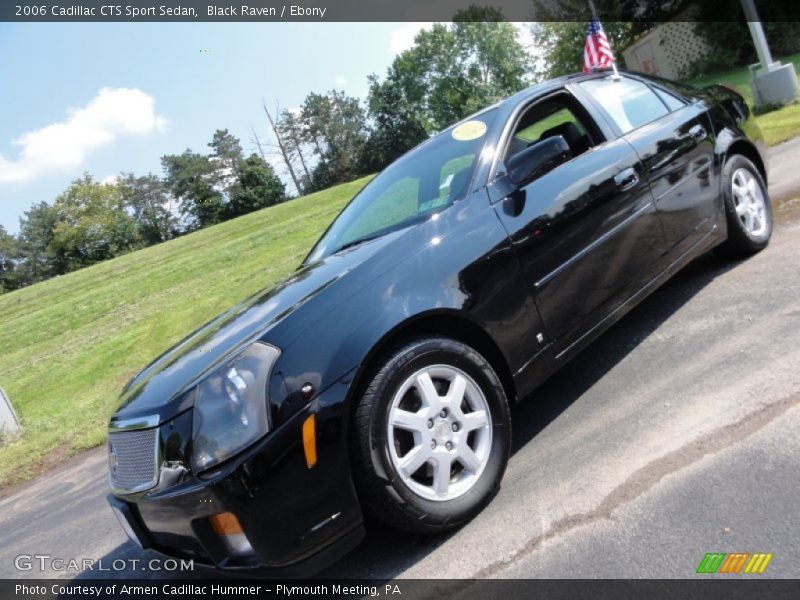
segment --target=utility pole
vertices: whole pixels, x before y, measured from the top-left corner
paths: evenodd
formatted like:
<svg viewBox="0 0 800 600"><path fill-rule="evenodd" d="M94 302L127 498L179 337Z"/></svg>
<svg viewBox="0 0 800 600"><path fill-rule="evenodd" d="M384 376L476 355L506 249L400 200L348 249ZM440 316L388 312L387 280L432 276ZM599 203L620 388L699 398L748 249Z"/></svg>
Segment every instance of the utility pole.
<svg viewBox="0 0 800 600"><path fill-rule="evenodd" d="M759 19L753 0L741 0L742 7L744 12L748 27L749 28L762 69L768 69L773 62L772 56L765 35L762 24Z"/></svg>
<svg viewBox="0 0 800 600"><path fill-rule="evenodd" d="M750 65L750 84L757 107L775 105L783 105L796 99L798 92L798 80L793 64L782 65L780 61L773 61L766 37L753 0L740 0L759 61L759 65Z"/></svg>

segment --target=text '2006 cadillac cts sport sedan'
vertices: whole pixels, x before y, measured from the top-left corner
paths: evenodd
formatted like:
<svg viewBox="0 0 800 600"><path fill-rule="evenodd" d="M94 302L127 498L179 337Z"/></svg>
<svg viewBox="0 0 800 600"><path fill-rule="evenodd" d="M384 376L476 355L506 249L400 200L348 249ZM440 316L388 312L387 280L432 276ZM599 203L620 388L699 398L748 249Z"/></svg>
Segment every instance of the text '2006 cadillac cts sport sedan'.
<svg viewBox="0 0 800 600"><path fill-rule="evenodd" d="M364 515L413 532L440 532L463 525L496 494L508 459L511 431L508 404L531 394L535 387L691 259L713 247L733 256L753 253L765 247L773 230L761 136L742 97L726 88L697 89L627 74L617 77L598 73L568 77L536 85L441 132L396 161L363 189L340 214L291 278L222 314L154 361L127 385L109 431L110 502L129 535L144 547L224 568L267 568L276 573L305 573L335 560L362 540Z"/></svg>

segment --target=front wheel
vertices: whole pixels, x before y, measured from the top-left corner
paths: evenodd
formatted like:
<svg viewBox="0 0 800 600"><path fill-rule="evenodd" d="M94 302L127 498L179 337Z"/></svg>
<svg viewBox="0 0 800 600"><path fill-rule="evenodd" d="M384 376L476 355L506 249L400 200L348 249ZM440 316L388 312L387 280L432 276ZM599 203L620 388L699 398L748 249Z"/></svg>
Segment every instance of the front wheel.
<svg viewBox="0 0 800 600"><path fill-rule="evenodd" d="M765 248L769 242L773 227L771 205L767 187L760 173L753 163L742 155L733 155L726 163L723 169L723 198L728 227L728 239L717 248L721 254L729 256L745 256L753 254Z"/></svg>
<svg viewBox="0 0 800 600"><path fill-rule="evenodd" d="M490 364L476 351L462 343L448 338L425 338L404 345L387 354L355 410L353 445L355 482L367 513L391 526L412 532L439 532L457 527L475 516L495 495L507 462L510 445L510 417L504 389Z"/></svg>

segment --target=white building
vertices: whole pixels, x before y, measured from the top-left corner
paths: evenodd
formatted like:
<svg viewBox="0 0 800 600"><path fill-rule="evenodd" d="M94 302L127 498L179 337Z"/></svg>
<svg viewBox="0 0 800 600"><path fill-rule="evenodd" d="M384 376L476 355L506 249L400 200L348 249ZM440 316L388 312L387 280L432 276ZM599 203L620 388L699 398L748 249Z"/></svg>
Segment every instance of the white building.
<svg viewBox="0 0 800 600"><path fill-rule="evenodd" d="M644 35L622 52L627 68L630 70L675 80L687 77L693 64L707 55L709 49L705 42L695 32L695 23L683 21L669 21L661 24Z"/></svg>

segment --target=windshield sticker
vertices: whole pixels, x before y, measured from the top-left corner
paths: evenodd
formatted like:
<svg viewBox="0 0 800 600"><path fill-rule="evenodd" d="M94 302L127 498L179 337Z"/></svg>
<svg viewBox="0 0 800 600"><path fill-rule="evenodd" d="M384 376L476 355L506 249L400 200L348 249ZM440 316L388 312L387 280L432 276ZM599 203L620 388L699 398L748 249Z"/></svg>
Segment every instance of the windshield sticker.
<svg viewBox="0 0 800 600"><path fill-rule="evenodd" d="M479 138L485 134L487 127L485 123L477 120L471 120L459 125L452 130L452 138L459 141L467 141Z"/></svg>
<svg viewBox="0 0 800 600"><path fill-rule="evenodd" d="M441 192L448 189L454 177L454 173L450 173L444 181L440 184L439 188L440 192Z"/></svg>
<svg viewBox="0 0 800 600"><path fill-rule="evenodd" d="M443 205L447 203L449 195L445 195L447 196L432 199L427 201L420 204L418 210L419 213L423 213Z"/></svg>

